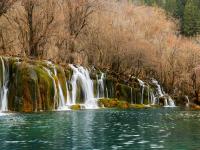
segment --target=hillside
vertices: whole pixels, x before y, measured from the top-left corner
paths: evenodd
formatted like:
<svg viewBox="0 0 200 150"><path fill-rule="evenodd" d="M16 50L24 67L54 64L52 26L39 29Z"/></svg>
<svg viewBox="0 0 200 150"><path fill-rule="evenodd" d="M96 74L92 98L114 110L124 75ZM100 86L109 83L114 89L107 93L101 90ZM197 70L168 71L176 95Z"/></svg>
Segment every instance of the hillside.
<svg viewBox="0 0 200 150"><path fill-rule="evenodd" d="M142 5L135 5L129 2L102 1L78 0L62 1L46 0L42 1L36 0L20 1L5 0L0 3L1 10L6 10L1 13L0 22L0 49L2 55L12 56L16 56L24 58L45 59L61 64L65 64L69 63L80 64L86 66L95 66L102 69L114 72L120 76L133 76L143 79L154 78L160 81L161 85L163 85L166 91L175 97L183 96L187 95L197 103L199 103L200 78L198 78L199 70L200 46L195 38L188 38L179 34L179 21L171 17L161 8Z"/></svg>

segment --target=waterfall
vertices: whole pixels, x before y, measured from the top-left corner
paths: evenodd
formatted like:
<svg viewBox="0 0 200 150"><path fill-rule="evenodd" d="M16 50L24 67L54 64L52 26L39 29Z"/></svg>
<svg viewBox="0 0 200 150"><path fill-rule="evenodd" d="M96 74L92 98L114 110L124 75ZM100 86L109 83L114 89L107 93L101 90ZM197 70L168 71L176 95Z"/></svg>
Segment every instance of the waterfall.
<svg viewBox="0 0 200 150"><path fill-rule="evenodd" d="M105 74L103 73L101 73L101 76L99 80L98 75L97 76L97 98L104 98L104 84Z"/></svg>
<svg viewBox="0 0 200 150"><path fill-rule="evenodd" d="M161 87L158 82L157 80L153 79L152 78L152 83L156 85L157 89L158 98L161 97L165 98L164 99L164 107L175 107L175 103L174 102L170 96L166 95L164 91L162 91Z"/></svg>
<svg viewBox="0 0 200 150"><path fill-rule="evenodd" d="M133 104L133 88L131 86L131 104Z"/></svg>
<svg viewBox="0 0 200 150"><path fill-rule="evenodd" d="M148 105L150 105L148 104L155 105L157 103L159 103L159 98L162 97L164 98L164 106L167 107L175 107L175 106L174 102L171 97L166 94L165 93L161 88L161 87L158 82L157 80L153 79L152 78L152 82L156 87L156 96L155 96L153 91L150 90L150 86L148 85L149 84L145 85L145 82L141 81L143 80L137 79L141 88L141 102L139 103L144 104L144 91L146 87L147 91Z"/></svg>
<svg viewBox="0 0 200 150"><path fill-rule="evenodd" d="M175 107L175 103L174 102L170 96L168 96L168 107Z"/></svg>
<svg viewBox="0 0 200 150"><path fill-rule="evenodd" d="M151 105L155 105L156 103L156 98L153 92L150 92L151 101Z"/></svg>
<svg viewBox="0 0 200 150"><path fill-rule="evenodd" d="M65 99L63 93L62 88L59 81L58 82L58 87L59 91L58 89L59 93L59 109L63 109L61 108L65 106Z"/></svg>
<svg viewBox="0 0 200 150"><path fill-rule="evenodd" d="M189 96L185 96L186 100L187 100L186 107L189 107L190 101L188 97Z"/></svg>
<svg viewBox="0 0 200 150"><path fill-rule="evenodd" d="M9 74L9 70L8 66L5 66L5 62L1 56L0 60L1 58L2 70L2 86L0 90L2 91L0 91L1 97L1 104L0 111L8 111L8 101L7 96L8 90Z"/></svg>
<svg viewBox="0 0 200 150"><path fill-rule="evenodd" d="M57 78L58 89L59 99L59 109L64 109L65 105L66 107L65 100L62 88L60 82L60 81L57 75L57 71L55 66L53 66L54 68L54 74Z"/></svg>
<svg viewBox="0 0 200 150"><path fill-rule="evenodd" d="M55 104L56 105L55 103L57 102L57 89L56 82L53 76L53 74L48 68L44 67L43 68L48 74L51 79L52 79L54 88L54 109L56 108Z"/></svg>
<svg viewBox="0 0 200 150"><path fill-rule="evenodd" d="M76 66L71 64L69 65L73 71L73 74L71 79L72 91L72 104L76 104L76 99L77 85L77 81L79 81L81 85L82 90L84 95L84 104L86 109L94 109L98 108L97 101L97 100L94 96L94 94L93 81L90 79L89 72L88 70L80 66Z"/></svg>
<svg viewBox="0 0 200 150"><path fill-rule="evenodd" d="M53 64L49 63L48 64L48 65L52 65L54 70L54 72L52 72L49 68L43 67L44 69L48 74L51 79L52 79L54 88L54 109L55 107L55 103L58 102L58 110L61 110L68 109L68 107L66 107L65 100L63 92L59 79L57 75L57 71L55 66ZM57 79L57 83L56 85L56 81L54 77L54 75ZM58 100L59 98L59 102Z"/></svg>
<svg viewBox="0 0 200 150"><path fill-rule="evenodd" d="M139 79L138 80L139 83L142 88L142 92L141 95L142 93L141 98L141 104L144 104L144 91L145 85L143 81Z"/></svg>
<svg viewBox="0 0 200 150"><path fill-rule="evenodd" d="M97 101L100 98L115 98L116 91L115 86L116 83L113 81L106 80L106 74L101 72L96 75L96 80L93 78L91 80L89 70L81 66L75 65L69 65L73 73L70 80L66 81L66 77L64 74L63 70L62 70L52 63L48 61L44 61L46 62L41 64L44 66L40 67L48 78L48 82L51 82L50 90L49 94L51 94L50 96L54 101L54 109L64 110L68 110L71 105L75 105L80 100L82 101L80 105L83 108L90 109L94 109L98 108ZM152 82L154 84L155 90L152 90L152 84L149 84L139 79L135 78L134 82L135 84L135 80L140 87L140 91L141 95L138 100L138 94L136 90L133 89L136 87L130 87L129 84L127 86L126 82L120 84L125 85L125 88L120 91L120 94L124 96L126 101L128 97L131 104L137 103L146 104L148 99L148 104L154 105L155 104L159 104L159 98L162 97L164 101L164 107L174 107L175 105L173 99L164 92L161 87L157 80L153 79ZM13 65L9 62L13 62L8 58L0 57L0 68L1 66L0 75L1 73L0 80L0 112L8 111L8 95L10 92L8 88L13 87L9 80L10 77L14 77L18 74L14 72L19 70L16 69L11 71L12 67L8 67ZM19 58L14 61L19 65ZM25 100L29 97L25 95ZM186 104L189 105L189 100L187 96L188 103ZM36 89L31 89L30 92L31 92ZM30 66L35 65L35 63L31 64ZM94 88L93 79L95 84L96 83ZM51 107L53 105L51 99ZM12 76L10 74L8 73L12 73ZM79 95L81 97L79 100Z"/></svg>
<svg viewBox="0 0 200 150"><path fill-rule="evenodd" d="M158 94L160 97L164 96L163 92L162 91L161 86L159 85L157 80L153 79L152 82L154 84L157 86L157 90Z"/></svg>
<svg viewBox="0 0 200 150"><path fill-rule="evenodd" d="M106 98L109 98L108 93L108 88L106 86Z"/></svg>

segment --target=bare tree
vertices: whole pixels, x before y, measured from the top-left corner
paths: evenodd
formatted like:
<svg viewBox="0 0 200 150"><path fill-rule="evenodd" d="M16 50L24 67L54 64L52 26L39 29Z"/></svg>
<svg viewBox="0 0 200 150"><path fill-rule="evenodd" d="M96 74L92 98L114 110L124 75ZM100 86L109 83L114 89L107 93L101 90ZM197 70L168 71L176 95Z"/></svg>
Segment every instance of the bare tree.
<svg viewBox="0 0 200 150"><path fill-rule="evenodd" d="M67 55L69 56L68 61L71 63L73 63L75 59L74 57L75 53L79 53L84 49L79 50L75 48L75 44L77 39L82 32L88 24L89 16L93 13L94 9L93 9L95 2L96 1L86 0L64 0L63 3L64 23L64 27L65 33L64 38L58 41L57 44L58 48L60 49L64 47L65 51L65 60L67 60L66 54Z"/></svg>
<svg viewBox="0 0 200 150"><path fill-rule="evenodd" d="M8 40L8 39L5 35L6 32L6 35L8 31L1 25L0 26L0 47L1 53L4 53L5 54L8 48L12 42L13 41ZM0 3L0 17L7 13L7 12L17 0L1 0Z"/></svg>
<svg viewBox="0 0 200 150"><path fill-rule="evenodd" d="M19 33L18 38L22 47L22 52L27 56L37 57L41 56L40 57L44 56L45 52L44 50L46 45L51 37L54 23L54 5L55 7L54 1L50 0L41 1L39 0L27 0L25 1L21 1L22 8L17 10L17 15L14 16L13 19L16 25L16 27Z"/></svg>

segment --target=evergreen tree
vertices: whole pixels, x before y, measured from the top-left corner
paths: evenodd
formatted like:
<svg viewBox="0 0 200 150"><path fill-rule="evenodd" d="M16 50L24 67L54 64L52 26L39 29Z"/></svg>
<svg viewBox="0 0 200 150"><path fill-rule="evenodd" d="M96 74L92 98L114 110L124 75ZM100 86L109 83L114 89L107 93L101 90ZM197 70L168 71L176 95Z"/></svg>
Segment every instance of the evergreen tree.
<svg viewBox="0 0 200 150"><path fill-rule="evenodd" d="M185 6L187 2L187 0L176 0L176 8L173 15L175 18L179 19L180 23L180 31L183 35L184 31L183 33L184 29L183 23L184 25L183 21L184 15Z"/></svg>
<svg viewBox="0 0 200 150"><path fill-rule="evenodd" d="M167 12L169 14L178 19L179 19L180 23L180 31L183 35L188 36L194 36L198 34L200 34L200 0L141 0L143 4L148 4L146 5L152 6L156 5L161 7L164 8Z"/></svg>
<svg viewBox="0 0 200 150"><path fill-rule="evenodd" d="M185 6L183 17L182 27L183 27L182 33L187 36L194 36L199 33L200 33L200 13L197 3L194 3L196 2L192 0L188 0Z"/></svg>

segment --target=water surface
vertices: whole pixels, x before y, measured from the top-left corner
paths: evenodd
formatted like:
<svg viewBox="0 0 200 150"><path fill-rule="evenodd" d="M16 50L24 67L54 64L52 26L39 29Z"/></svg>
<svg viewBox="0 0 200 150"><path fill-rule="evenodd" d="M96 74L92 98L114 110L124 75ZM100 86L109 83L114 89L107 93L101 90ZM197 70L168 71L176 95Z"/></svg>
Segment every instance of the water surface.
<svg viewBox="0 0 200 150"><path fill-rule="evenodd" d="M15 149L16 150L38 149L45 150L71 150L69 149L78 150L88 150L92 149L101 150L105 150L116 149L123 150L164 149L174 149L179 150L196 149L200 149L200 112L192 111L185 111L178 108L164 108L160 109L132 110L90 110L76 111L56 112L24 114L18 114L0 115L0 149L7 150Z"/></svg>

